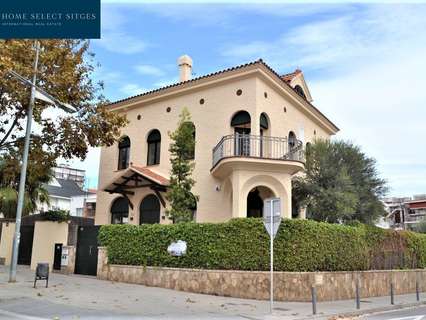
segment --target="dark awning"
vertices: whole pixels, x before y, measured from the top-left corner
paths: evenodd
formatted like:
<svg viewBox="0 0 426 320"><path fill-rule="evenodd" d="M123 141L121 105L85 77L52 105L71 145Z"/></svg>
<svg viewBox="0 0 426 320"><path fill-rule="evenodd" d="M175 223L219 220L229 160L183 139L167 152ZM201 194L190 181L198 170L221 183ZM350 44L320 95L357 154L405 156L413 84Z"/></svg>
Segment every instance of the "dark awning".
<svg viewBox="0 0 426 320"><path fill-rule="evenodd" d="M234 115L234 116L231 121L231 126L236 126L241 125L248 124L251 122L251 118L249 113L245 111L241 111Z"/></svg>

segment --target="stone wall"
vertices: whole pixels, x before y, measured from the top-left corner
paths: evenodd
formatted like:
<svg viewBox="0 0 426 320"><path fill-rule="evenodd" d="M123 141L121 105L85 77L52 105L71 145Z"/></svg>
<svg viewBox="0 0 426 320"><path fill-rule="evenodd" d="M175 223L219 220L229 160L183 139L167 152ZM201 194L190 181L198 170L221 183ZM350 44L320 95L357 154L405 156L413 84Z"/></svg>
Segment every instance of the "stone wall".
<svg viewBox="0 0 426 320"><path fill-rule="evenodd" d="M233 297L265 300L269 298L269 272L255 271L211 270L168 268L116 265L108 264L106 248L99 247L97 278L114 281L140 284L183 291ZM281 301L311 301L311 286L316 285L318 301L328 301L355 298L356 280L360 282L360 293L362 298L368 297L389 295L391 280L394 285L395 294L415 293L416 278L418 279L421 290L426 290L426 270L415 270L369 271L355 272L274 272L274 299Z"/></svg>

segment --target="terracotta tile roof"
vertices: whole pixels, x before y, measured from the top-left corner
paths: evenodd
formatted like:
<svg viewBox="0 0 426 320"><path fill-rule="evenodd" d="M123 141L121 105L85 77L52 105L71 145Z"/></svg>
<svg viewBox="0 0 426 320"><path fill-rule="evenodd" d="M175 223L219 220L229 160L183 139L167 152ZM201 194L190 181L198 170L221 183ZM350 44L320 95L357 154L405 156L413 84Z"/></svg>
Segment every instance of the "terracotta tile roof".
<svg viewBox="0 0 426 320"><path fill-rule="evenodd" d="M272 73L281 80L291 89L295 92L294 88L291 87L288 80L286 80L282 77L293 75L293 77L302 72L300 69L296 69L293 73L281 76L273 69L261 59L237 66L225 69L212 73L202 76L185 81L176 83L136 95L128 97L124 99L118 100L109 104L110 108L114 106L114 104L120 103L138 97L146 96L172 88L182 86L199 81L203 79L208 78L222 74L246 68L250 66L257 65L262 65L268 69ZM337 131L340 129L318 109L308 101L302 98L312 108L326 119L335 129Z"/></svg>
<svg viewBox="0 0 426 320"><path fill-rule="evenodd" d="M148 168L147 167L143 167L132 165L130 165L130 169L142 175L143 176L147 179L159 184L163 186L168 186L170 182L169 180L161 175L154 172Z"/></svg>
<svg viewBox="0 0 426 320"><path fill-rule="evenodd" d="M294 72L281 75L280 77L285 81L288 83L290 83L293 78L302 72L300 69L296 69Z"/></svg>
<svg viewBox="0 0 426 320"><path fill-rule="evenodd" d="M112 105L138 97L146 96L151 94L171 88L176 87L182 86L186 84L195 82L200 80L218 75L236 70L245 68L249 66L261 63L266 65L263 61L262 59L258 59L258 60L237 66L225 69L215 72L198 77L185 81L179 82L166 86L156 89L144 92L143 93L132 96L112 102L108 105Z"/></svg>

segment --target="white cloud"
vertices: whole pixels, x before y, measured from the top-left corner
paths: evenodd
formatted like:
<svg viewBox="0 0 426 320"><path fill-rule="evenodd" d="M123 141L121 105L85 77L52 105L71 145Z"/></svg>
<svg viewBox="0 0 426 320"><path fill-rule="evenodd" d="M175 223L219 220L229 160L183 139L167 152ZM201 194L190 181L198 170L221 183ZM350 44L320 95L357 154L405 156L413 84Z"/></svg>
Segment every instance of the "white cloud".
<svg viewBox="0 0 426 320"><path fill-rule="evenodd" d="M178 83L179 81L177 77L170 79L163 79L158 81L153 84L155 88L156 87L163 87Z"/></svg>
<svg viewBox="0 0 426 320"><path fill-rule="evenodd" d="M164 76L164 71L159 68L152 65L148 65L142 64L143 65L138 65L134 68L138 71L137 72L143 75L154 76L159 77Z"/></svg>
<svg viewBox="0 0 426 320"><path fill-rule="evenodd" d="M120 89L121 92L128 96L132 96L140 94L149 90L137 84L132 83L128 83L128 84L123 85Z"/></svg>
<svg viewBox="0 0 426 320"><path fill-rule="evenodd" d="M330 116L342 130L337 137L351 140L360 145L367 154L377 159L379 169L391 187L390 194L404 196L426 192L426 167L424 159L426 158L426 127L424 126L426 93L423 86L426 82L426 66L423 62L426 55L426 43L418 41L417 35L426 32L426 22L420 24L417 16L425 14L420 11L416 14L412 13L408 22L407 11L403 10L397 15L385 20L385 15L378 16L378 20L369 22L376 26L369 36L376 39L375 32L382 32L382 39L366 48L358 48L358 44L364 40L350 41L354 38L360 38L359 33L347 39L355 45L350 53L350 46L344 50L349 56L347 61L342 56L338 57L339 64L344 66L346 61L346 67L339 67L336 73L311 82L311 92L317 105L325 114ZM379 20L384 24L389 24L385 26L380 24Z"/></svg>
<svg viewBox="0 0 426 320"><path fill-rule="evenodd" d="M117 32L111 31L104 31L102 34L102 38L98 40L94 40L96 44L102 47L107 50L115 53L132 54L143 52L149 45L148 43L141 39L124 32L118 31Z"/></svg>
<svg viewBox="0 0 426 320"><path fill-rule="evenodd" d="M414 30L425 30L425 6L411 6L383 5L381 6L370 6L344 13L335 18L319 20L296 26L288 30L272 41L256 40L246 43L225 45L222 54L234 63L240 63L241 61L252 60L262 57L276 68L284 70L297 66L314 69L327 69L333 71L346 70L350 68L354 69L366 63L369 59L380 60L384 57L394 55L396 51L405 50L409 46L417 47L418 38Z"/></svg>
<svg viewBox="0 0 426 320"><path fill-rule="evenodd" d="M136 54L145 51L150 45L148 42L135 35L131 35L130 28L126 28L128 21L120 6L112 5L108 5L102 6L101 33L101 39L92 40L94 43L111 52L127 54Z"/></svg>

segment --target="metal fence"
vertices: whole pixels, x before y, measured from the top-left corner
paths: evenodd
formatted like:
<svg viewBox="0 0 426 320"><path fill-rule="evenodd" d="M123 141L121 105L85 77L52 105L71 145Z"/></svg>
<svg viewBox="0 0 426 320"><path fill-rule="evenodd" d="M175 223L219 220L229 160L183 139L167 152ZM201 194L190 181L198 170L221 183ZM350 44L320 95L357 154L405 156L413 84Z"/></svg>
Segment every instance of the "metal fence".
<svg viewBox="0 0 426 320"><path fill-rule="evenodd" d="M371 253L370 256L368 270L381 270L404 269L412 269L421 268L418 258L415 253L408 253L401 251L395 250L397 251L386 251Z"/></svg>
<svg viewBox="0 0 426 320"><path fill-rule="evenodd" d="M285 137L275 137L255 135L241 134L235 133L237 134L224 136L215 147L213 150L213 161L212 166L214 167L221 159L231 157L241 157L258 158L280 160L304 161L304 156L303 143L298 140L289 140Z"/></svg>

